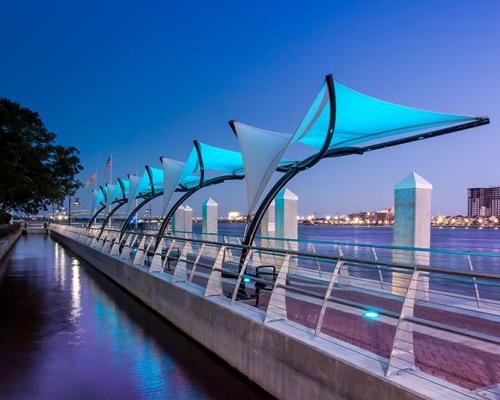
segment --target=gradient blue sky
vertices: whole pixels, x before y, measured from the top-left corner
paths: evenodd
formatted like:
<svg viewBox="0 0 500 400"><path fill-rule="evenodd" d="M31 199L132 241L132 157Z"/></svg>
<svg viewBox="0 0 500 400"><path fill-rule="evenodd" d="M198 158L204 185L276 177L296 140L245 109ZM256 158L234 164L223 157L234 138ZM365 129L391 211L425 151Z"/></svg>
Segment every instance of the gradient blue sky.
<svg viewBox="0 0 500 400"><path fill-rule="evenodd" d="M144 2L118 1L20 1L3 2L0 17L2 52L0 67L0 94L40 112L49 129L57 133L62 144L78 146L85 169L81 177L83 181L97 168L102 182L102 169L109 153L113 152L115 177L143 168L144 164L160 165L157 157L164 155L181 160L187 156L193 139L237 150L237 143L226 123L230 119L289 133L297 126L327 73L356 90L390 101L443 112L490 116L491 126L360 156L325 161L296 178L289 187L300 196L300 213L330 214L392 206L394 184L414 170L434 184L433 214L465 213L467 186L500 184L499 155L500 133L496 119L500 104L500 1L439 1L213 2L209 3L152 1ZM201 201L208 196L215 197L224 213L231 209L245 210L245 197L242 183L232 183L200 193L191 203L198 215ZM82 206L88 206L91 196L82 192Z"/></svg>

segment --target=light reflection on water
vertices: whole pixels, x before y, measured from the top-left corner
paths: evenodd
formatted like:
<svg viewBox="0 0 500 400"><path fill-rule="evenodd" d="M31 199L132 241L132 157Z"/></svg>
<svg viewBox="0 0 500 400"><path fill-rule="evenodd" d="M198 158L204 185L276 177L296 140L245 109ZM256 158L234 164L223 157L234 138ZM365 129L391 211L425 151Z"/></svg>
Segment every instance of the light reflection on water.
<svg viewBox="0 0 500 400"><path fill-rule="evenodd" d="M267 395L183 335L81 260L47 237L32 235L19 241L6 261L9 268L0 284L0 398L38 399L183 399L266 398Z"/></svg>
<svg viewBox="0 0 500 400"><path fill-rule="evenodd" d="M71 303L72 307L71 316L73 321L75 321L80 317L81 309L81 301L80 297L81 293L80 274L80 262L76 257L72 257L72 269L71 292Z"/></svg>

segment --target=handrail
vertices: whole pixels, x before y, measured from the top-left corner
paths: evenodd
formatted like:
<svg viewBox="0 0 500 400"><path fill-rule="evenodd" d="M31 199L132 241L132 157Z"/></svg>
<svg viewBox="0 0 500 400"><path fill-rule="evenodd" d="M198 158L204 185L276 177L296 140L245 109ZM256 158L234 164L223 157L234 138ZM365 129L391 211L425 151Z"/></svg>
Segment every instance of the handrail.
<svg viewBox="0 0 500 400"><path fill-rule="evenodd" d="M393 250L400 250L447 254L492 257L496 257L500 258L500 248L499 253L491 252L463 251L465 250L446 249L417 247L390 245L350 242L332 241L317 239L300 239L280 238L268 236L256 236L256 239L271 241L278 241L290 243L306 244L308 243L343 246L371 248ZM220 232L216 234L210 233L200 233L200 235L209 236L227 236L237 238L241 238L241 236L230 232ZM177 233L186 234L191 234L194 232L182 231L176 231Z"/></svg>
<svg viewBox="0 0 500 400"><path fill-rule="evenodd" d="M496 280L500 280L500 274L482 272L462 271L450 268L446 268L426 267L425 265L413 264L408 264L393 262L389 262L381 260L374 260L360 259L338 255L332 256L320 254L308 253L300 251L287 249L272 248L233 243L226 243L202 239L173 236L168 236L167 238L177 240L216 246L222 246L242 249L262 251L268 253L285 255L289 254L291 255L316 259L318 258L332 262L342 261L354 264L358 263L379 266L384 266L413 272L416 269L422 272L429 272L450 275L456 275ZM129 233L139 234L145 236L158 238L158 233L149 233L134 231L126 231ZM411 247L406 250L413 250ZM115 231L113 228L109 230Z"/></svg>

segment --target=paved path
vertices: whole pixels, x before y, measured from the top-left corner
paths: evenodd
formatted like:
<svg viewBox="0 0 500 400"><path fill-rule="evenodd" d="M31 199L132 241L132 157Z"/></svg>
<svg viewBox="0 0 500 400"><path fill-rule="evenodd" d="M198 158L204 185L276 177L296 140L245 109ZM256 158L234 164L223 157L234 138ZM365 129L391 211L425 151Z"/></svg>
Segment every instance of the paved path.
<svg viewBox="0 0 500 400"><path fill-rule="evenodd" d="M500 346L490 346L488 351L481 350L486 344L477 340L464 338L441 332L438 338L432 332L428 335L429 329L417 329L414 333L414 347L416 366L426 373L471 390L492 386L500 382ZM321 332L349 343L383 357L388 358L391 351L396 330L395 319L390 323L383 319L370 320L363 317L360 311L354 312L328 308L326 312ZM430 306L416 304L415 317L481 333L498 337L500 333L500 322L449 311ZM333 297L349 300L372 307L399 313L402 305L401 301L394 298L351 290L341 290L337 289L332 292ZM320 309L319 305L287 295L287 318L312 329L316 328ZM269 292L261 292L259 308L266 310L269 299ZM205 277L195 276L192 282L205 287L207 281ZM224 292L232 293L234 285L224 284ZM206 268L200 267L198 273L209 272ZM256 300L250 300L248 304L254 304ZM249 294L254 290L248 289Z"/></svg>
<svg viewBox="0 0 500 400"><path fill-rule="evenodd" d="M416 366L427 373L468 389L474 390L494 385L500 382L500 346L496 352L481 350L482 342L475 340L470 340L459 343L455 340L448 340L445 336L440 338L419 332L414 332L414 347ZM393 344L396 329L394 325L377 320L366 319L361 315L330 308L327 308L321 332L384 357L388 358ZM415 316L438 322L446 323L461 328L467 328L479 332L498 336L500 332L500 323L441 310L433 309L423 306L416 306ZM312 329L316 329L320 306L293 298L287 297L287 313L288 319L306 326ZM380 298L375 302L366 296L372 296L355 292L341 292L338 296L366 304L384 304L383 308L395 311L398 306L398 302L390 299ZM264 310L267 306L268 296L263 295L260 306Z"/></svg>

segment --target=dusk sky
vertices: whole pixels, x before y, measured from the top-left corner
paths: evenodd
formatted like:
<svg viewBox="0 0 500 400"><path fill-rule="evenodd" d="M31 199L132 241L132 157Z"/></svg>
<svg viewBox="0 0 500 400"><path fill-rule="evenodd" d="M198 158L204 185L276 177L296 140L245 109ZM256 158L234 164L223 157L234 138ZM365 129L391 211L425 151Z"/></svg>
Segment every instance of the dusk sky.
<svg viewBox="0 0 500 400"><path fill-rule="evenodd" d="M333 73L335 79L368 95L410 106L451 113L489 116L492 124L480 128L360 156L328 160L301 174L288 185L300 198L300 213L335 214L393 206L393 185L414 170L434 184L433 214L466 214L466 187L500 184L500 131L496 117L500 108L500 1L452 1L234 2L174 2L20 1L2 2L0 25L2 56L0 64L0 97L7 97L40 113L48 128L57 133L61 144L77 146L81 153L83 182L98 168L100 184L103 180L102 171L109 154L113 153L114 177L143 169L145 163L160 167L159 155L185 160L194 140L237 150L239 146L226 121L233 119L262 128L292 133L300 122L327 73ZM200 216L200 202L210 196L220 203L221 214L233 209L246 210L244 186L240 181L202 191L189 203ZM81 191L82 207L89 208L90 190Z"/></svg>

